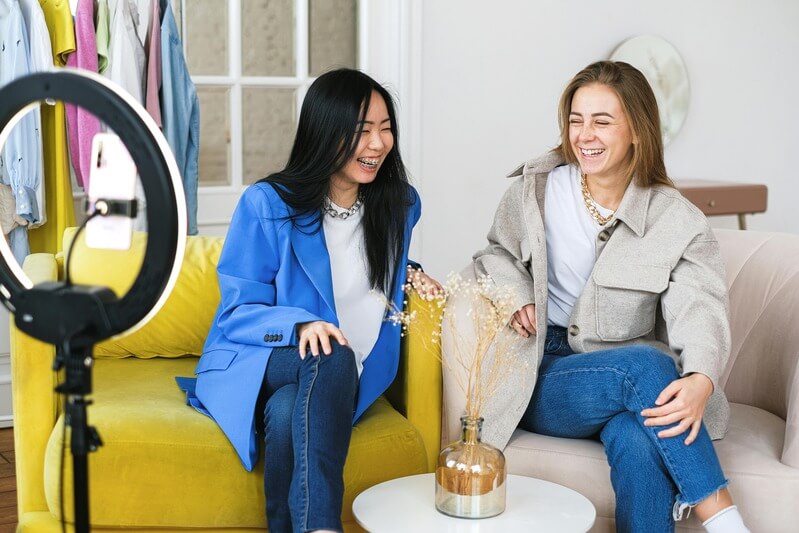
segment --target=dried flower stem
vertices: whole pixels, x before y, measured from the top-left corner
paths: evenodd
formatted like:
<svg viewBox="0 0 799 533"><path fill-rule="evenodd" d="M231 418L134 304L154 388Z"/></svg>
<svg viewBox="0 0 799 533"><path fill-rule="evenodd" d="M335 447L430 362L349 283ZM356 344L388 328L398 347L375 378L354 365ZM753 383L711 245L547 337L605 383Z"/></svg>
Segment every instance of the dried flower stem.
<svg viewBox="0 0 799 533"><path fill-rule="evenodd" d="M430 295L417 276L411 275L404 288L407 294L413 291L429 295L425 299L436 304L430 306L431 319L435 314L440 326L445 323L452 333L454 350L445 357L438 350L433 350L442 365L456 377L455 382L466 398L466 416L479 418L486 399L490 397L512 369L517 350L513 331L507 326L514 311L515 295L511 288L498 288L489 276L482 276L474 280L465 280L458 274L449 274L443 292ZM416 319L416 313L397 310L390 302L386 301L389 311L388 320L395 324L400 324L405 335ZM463 299L467 306L466 318L448 310L441 314L440 310L453 298ZM434 329L431 341L435 344L441 344L441 327Z"/></svg>

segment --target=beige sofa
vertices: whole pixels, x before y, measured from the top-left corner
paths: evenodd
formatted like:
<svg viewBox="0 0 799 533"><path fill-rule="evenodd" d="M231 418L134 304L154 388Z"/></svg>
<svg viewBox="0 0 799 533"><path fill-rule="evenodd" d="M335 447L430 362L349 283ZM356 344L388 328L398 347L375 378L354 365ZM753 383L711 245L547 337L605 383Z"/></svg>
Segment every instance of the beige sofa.
<svg viewBox="0 0 799 533"><path fill-rule="evenodd" d="M731 419L727 437L714 443L730 485L730 490L745 520L754 533L797 532L799 526L799 235L717 230L725 262L731 303L732 353L721 383L731 404ZM613 531L615 500L603 447L598 441L552 438L517 429L505 450L509 473L531 476L556 482L576 490L588 497L596 507L597 517L593 532ZM701 523L693 516L678 523L678 531L702 531ZM452 428L445 428L445 433L452 434Z"/></svg>

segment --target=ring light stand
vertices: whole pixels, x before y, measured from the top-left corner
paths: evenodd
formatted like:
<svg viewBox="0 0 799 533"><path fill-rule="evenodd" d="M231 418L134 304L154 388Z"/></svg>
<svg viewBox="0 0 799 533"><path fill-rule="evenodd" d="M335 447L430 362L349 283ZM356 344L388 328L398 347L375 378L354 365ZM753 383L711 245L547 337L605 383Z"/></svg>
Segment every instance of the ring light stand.
<svg viewBox="0 0 799 533"><path fill-rule="evenodd" d="M15 124L41 101L63 101L91 111L119 137L128 150L137 168L147 200L147 226L149 230L144 259L138 275L128 292L119 299L109 288L56 282L48 282L34 286L15 259L5 239L0 239L0 302L14 315L17 328L33 337L56 346L55 369L65 368L65 382L55 390L66 395L65 423L71 426L70 450L73 456L73 483L76 532L89 531L88 467L86 454L102 444L96 430L87 424L86 407L90 402L84 397L92 391L91 373L94 345L102 340L138 329L157 313L174 287L185 248L186 230L186 208L181 178L167 141L145 109L120 87L89 71L70 69L59 69L20 78L0 88L0 151Z"/></svg>

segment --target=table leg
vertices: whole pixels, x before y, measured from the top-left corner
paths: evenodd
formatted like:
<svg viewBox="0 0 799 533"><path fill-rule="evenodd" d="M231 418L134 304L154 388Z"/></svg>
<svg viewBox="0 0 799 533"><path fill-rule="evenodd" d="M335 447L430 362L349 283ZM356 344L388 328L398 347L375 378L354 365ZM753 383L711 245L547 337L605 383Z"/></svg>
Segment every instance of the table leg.
<svg viewBox="0 0 799 533"><path fill-rule="evenodd" d="M745 216L747 216L743 213L740 213L736 216L738 216L738 221L739 229L742 230L746 230L747 226Z"/></svg>

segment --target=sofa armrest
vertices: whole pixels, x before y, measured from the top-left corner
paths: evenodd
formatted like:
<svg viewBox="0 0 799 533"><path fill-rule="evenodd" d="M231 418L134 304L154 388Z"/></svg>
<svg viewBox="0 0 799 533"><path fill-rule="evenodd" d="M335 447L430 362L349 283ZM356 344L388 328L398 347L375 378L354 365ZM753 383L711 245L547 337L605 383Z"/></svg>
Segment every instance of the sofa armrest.
<svg viewBox="0 0 799 533"><path fill-rule="evenodd" d="M33 511L47 511L44 489L44 465L45 449L59 413L59 400L54 390L56 383L56 375L52 368L55 352L54 346L39 341L21 332L15 326L12 314L10 328L12 385L16 474L18 501L18 511L20 515ZM24 271L34 284L58 279L58 266L54 255L41 253L29 255L24 262Z"/></svg>
<svg viewBox="0 0 799 533"><path fill-rule="evenodd" d="M393 406L417 428L424 442L428 461L428 470L433 472L440 449L442 382L442 372L440 358L440 344L434 342L433 332L440 328L440 318L442 311L435 302L426 302L414 293L408 299L408 311L416 313L416 317L409 330L402 340L401 355L397 376L386 395Z"/></svg>
<svg viewBox="0 0 799 533"><path fill-rule="evenodd" d="M799 236L787 234L716 230L726 266L730 298L732 341L732 354L721 382L729 401L757 407L772 413L786 421L784 441L781 462L799 469L799 326Z"/></svg>

